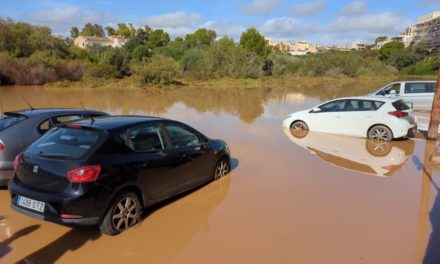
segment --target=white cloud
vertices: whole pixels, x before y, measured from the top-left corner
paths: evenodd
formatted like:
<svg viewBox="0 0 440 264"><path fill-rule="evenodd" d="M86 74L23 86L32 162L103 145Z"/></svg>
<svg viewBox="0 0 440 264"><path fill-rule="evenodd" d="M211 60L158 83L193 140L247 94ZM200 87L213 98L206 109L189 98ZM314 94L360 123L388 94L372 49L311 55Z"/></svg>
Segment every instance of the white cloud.
<svg viewBox="0 0 440 264"><path fill-rule="evenodd" d="M262 25L261 29L262 33L268 36L275 37L288 38L307 35L311 34L316 33L317 29L316 25L310 24L306 24L297 19L290 17L279 17L281 18L276 18L268 20Z"/></svg>
<svg viewBox="0 0 440 264"><path fill-rule="evenodd" d="M356 0L342 8L341 13L341 15L346 16L353 16L368 13L368 8L365 1L363 0Z"/></svg>
<svg viewBox="0 0 440 264"><path fill-rule="evenodd" d="M282 3L283 0L254 0L250 3L246 4L242 4L240 7L240 11L246 14L249 14L254 15L252 14L261 15L265 15L272 11L273 10Z"/></svg>
<svg viewBox="0 0 440 264"><path fill-rule="evenodd" d="M45 25L51 27L55 34L69 35L70 28L73 26L78 26L80 30L84 24L89 23L97 23L103 25L109 24L115 18L110 15L100 12L95 12L84 10L77 6L69 6L65 7L59 7L46 11L37 12L31 13L25 15L25 19L31 23L41 25Z"/></svg>
<svg viewBox="0 0 440 264"><path fill-rule="evenodd" d="M141 23L148 25L154 28L171 28L192 27L202 19L202 17L199 13L191 13L190 14L183 12L173 12L155 16L151 16L141 19Z"/></svg>
<svg viewBox="0 0 440 264"><path fill-rule="evenodd" d="M335 19L328 25L327 30L331 32L344 32L361 31L365 31L373 33L384 34L392 34L397 33L404 30L404 25L410 23L410 21L403 18L397 14L388 12L375 14L371 13L354 16L340 16Z"/></svg>
<svg viewBox="0 0 440 264"><path fill-rule="evenodd" d="M200 28L204 28L211 29L216 31L218 37L227 36L237 40L246 29L246 27L242 25L236 24L228 20L216 20L214 21L208 21L200 26Z"/></svg>
<svg viewBox="0 0 440 264"><path fill-rule="evenodd" d="M325 4L324 1L320 0L318 1L313 2L298 4L294 4L289 6L288 9L292 14L300 16L311 15L317 14L325 8Z"/></svg>

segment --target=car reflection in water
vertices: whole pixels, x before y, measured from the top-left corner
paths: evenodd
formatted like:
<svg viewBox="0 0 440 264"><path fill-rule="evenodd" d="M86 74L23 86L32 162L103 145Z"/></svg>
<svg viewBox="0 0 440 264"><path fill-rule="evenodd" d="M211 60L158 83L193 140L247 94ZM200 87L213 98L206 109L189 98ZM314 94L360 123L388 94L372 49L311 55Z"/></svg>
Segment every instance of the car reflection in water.
<svg viewBox="0 0 440 264"><path fill-rule="evenodd" d="M379 176L390 176L402 168L414 151L415 143L411 140L395 141L389 142L373 140L363 138L351 137L316 132L304 130L297 130L284 128L284 131L291 141L298 145L303 147L320 158L336 166L341 168Z"/></svg>

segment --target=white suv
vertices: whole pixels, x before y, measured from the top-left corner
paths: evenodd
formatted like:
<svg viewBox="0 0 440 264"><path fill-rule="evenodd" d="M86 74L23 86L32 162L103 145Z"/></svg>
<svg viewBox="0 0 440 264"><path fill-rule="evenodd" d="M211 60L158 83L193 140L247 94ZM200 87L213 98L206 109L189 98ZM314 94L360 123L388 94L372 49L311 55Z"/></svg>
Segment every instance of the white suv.
<svg viewBox="0 0 440 264"><path fill-rule="evenodd" d="M426 110L430 111L432 107L432 103L435 90L436 86L436 80L423 80L421 81L406 81L394 82L387 85L381 88L375 92L370 95L377 96L385 96L390 97L394 96L399 97L405 101L413 105L413 109L418 110Z"/></svg>

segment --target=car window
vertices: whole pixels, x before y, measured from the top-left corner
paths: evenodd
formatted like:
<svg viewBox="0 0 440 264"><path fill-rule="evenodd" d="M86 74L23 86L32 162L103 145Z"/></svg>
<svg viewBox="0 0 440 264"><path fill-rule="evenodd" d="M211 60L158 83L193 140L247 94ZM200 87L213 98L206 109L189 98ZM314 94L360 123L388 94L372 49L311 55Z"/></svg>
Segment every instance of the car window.
<svg viewBox="0 0 440 264"><path fill-rule="evenodd" d="M47 120L46 120L38 126L38 130L40 134L42 134L46 133L49 129L53 127L52 121L49 119Z"/></svg>
<svg viewBox="0 0 440 264"><path fill-rule="evenodd" d="M138 151L152 151L161 150L165 148L164 142L160 127L157 125L150 125L146 126L139 127L129 130L129 145L133 150Z"/></svg>
<svg viewBox="0 0 440 264"><path fill-rule="evenodd" d="M338 101L334 101L327 103L326 103L320 106L321 112L336 112L343 111L347 110L345 108L346 100L336 100Z"/></svg>
<svg viewBox="0 0 440 264"><path fill-rule="evenodd" d="M94 130L70 128L61 127L51 131L52 132L47 133L29 147L26 152L31 154L43 156L47 158L71 158L76 159L81 157L89 151L97 142L102 133Z"/></svg>
<svg viewBox="0 0 440 264"><path fill-rule="evenodd" d="M410 109L410 105L409 107L403 100L399 100L392 103L392 104L397 111L401 111L408 110Z"/></svg>
<svg viewBox="0 0 440 264"><path fill-rule="evenodd" d="M379 108L384 104L383 102L367 100L351 100L347 103L346 108L349 111L375 111Z"/></svg>
<svg viewBox="0 0 440 264"><path fill-rule="evenodd" d="M7 114L3 116L0 116L0 131L19 123L24 120L28 118L27 117L22 115L9 115Z"/></svg>
<svg viewBox="0 0 440 264"><path fill-rule="evenodd" d="M57 124L72 121L84 118L80 115L78 114L76 115L71 115L59 116L55 117L52 119L54 124Z"/></svg>
<svg viewBox="0 0 440 264"><path fill-rule="evenodd" d="M191 146L198 145L200 142L198 137L197 134L182 126L172 124L174 125L166 125L166 130L170 138L173 147L178 147Z"/></svg>
<svg viewBox="0 0 440 264"><path fill-rule="evenodd" d="M393 93L398 94L400 93L400 89L401 85L400 83L394 83L396 84L392 84L386 87L377 93L379 95L388 95L392 93L392 92L390 91L394 91Z"/></svg>
<svg viewBox="0 0 440 264"><path fill-rule="evenodd" d="M414 93L434 93L435 89L435 85L432 85L432 83L426 83L419 82L421 83L406 83L405 86L405 93L409 93L407 94Z"/></svg>

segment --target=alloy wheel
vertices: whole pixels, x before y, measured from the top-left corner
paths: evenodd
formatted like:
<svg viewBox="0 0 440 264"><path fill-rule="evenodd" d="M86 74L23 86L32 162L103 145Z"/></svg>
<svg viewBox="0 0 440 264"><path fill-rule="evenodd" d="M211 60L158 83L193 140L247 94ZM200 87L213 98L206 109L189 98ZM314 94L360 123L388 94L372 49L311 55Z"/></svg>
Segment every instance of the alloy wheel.
<svg viewBox="0 0 440 264"><path fill-rule="evenodd" d="M114 208L112 216L112 223L115 229L116 229L120 232L131 227L135 225L139 222L140 216L140 207L136 199L130 196L126 196L119 201Z"/></svg>
<svg viewBox="0 0 440 264"><path fill-rule="evenodd" d="M308 128L306 124L302 122L294 122L296 123L292 124L291 128L295 131L301 131L308 130Z"/></svg>
<svg viewBox="0 0 440 264"><path fill-rule="evenodd" d="M220 178L227 174L229 171L229 166L226 160L224 159L223 159L219 161L215 170L215 180Z"/></svg>
<svg viewBox="0 0 440 264"><path fill-rule="evenodd" d="M382 127L375 127L371 132L371 138L375 140L389 141L391 138L391 136L388 130Z"/></svg>

